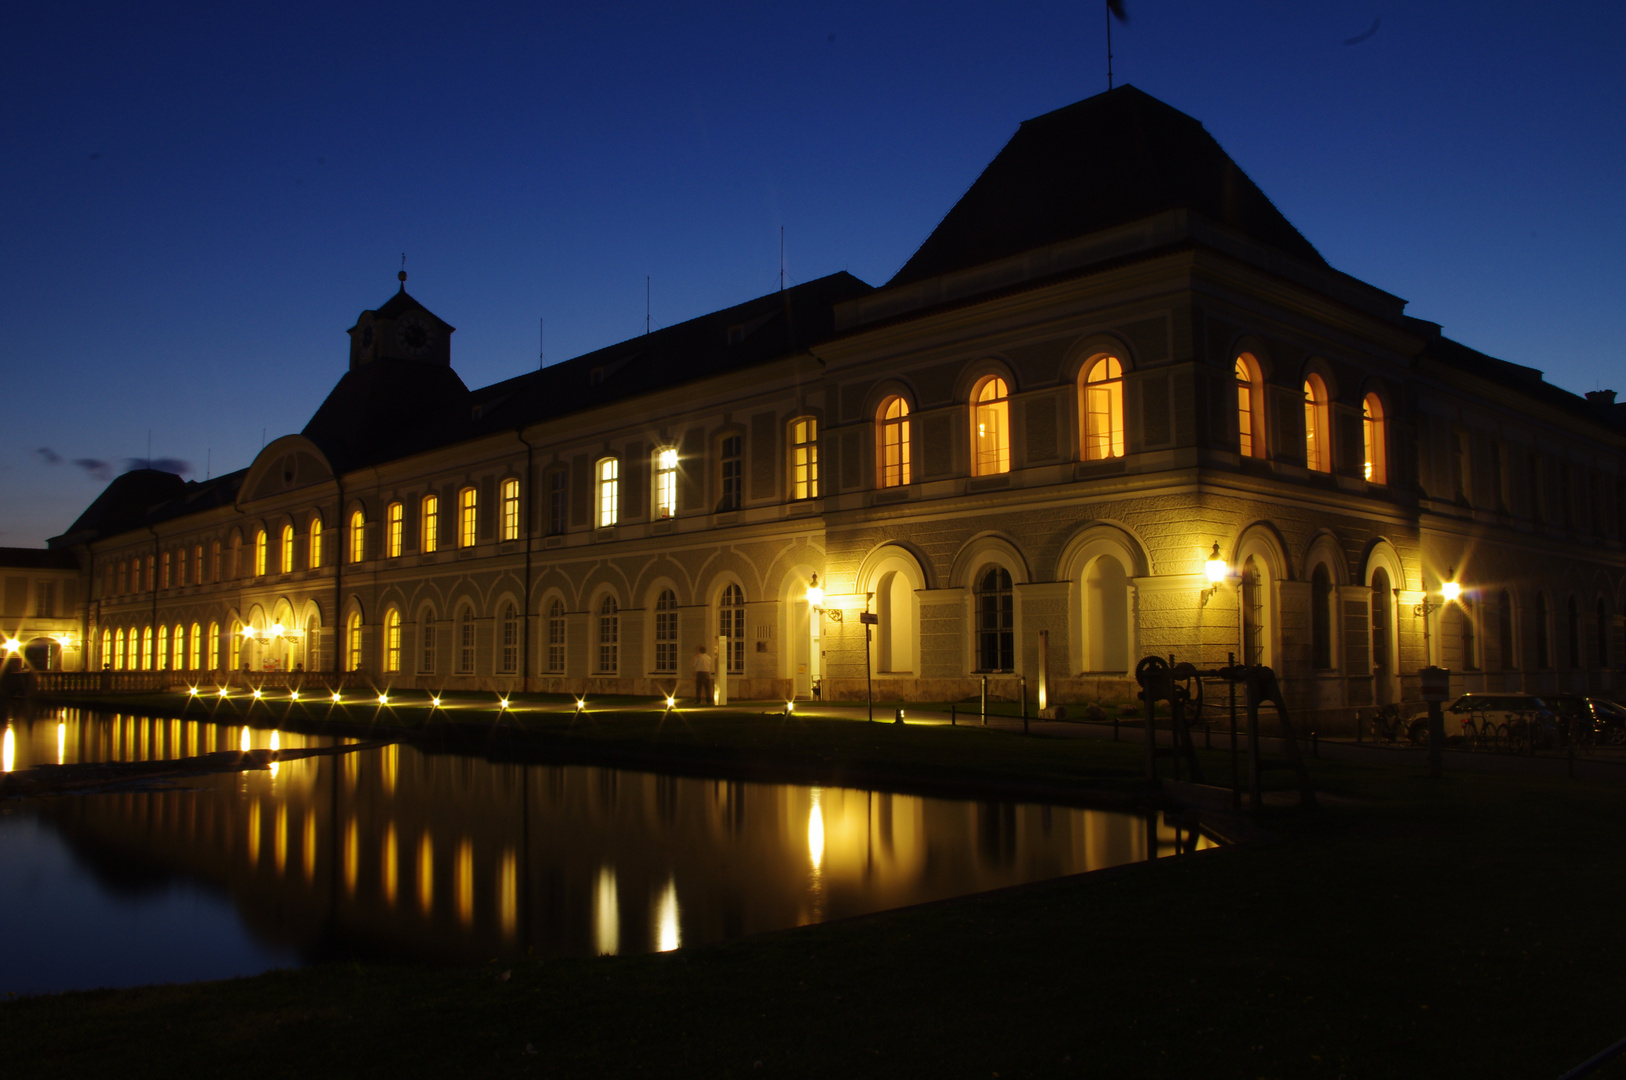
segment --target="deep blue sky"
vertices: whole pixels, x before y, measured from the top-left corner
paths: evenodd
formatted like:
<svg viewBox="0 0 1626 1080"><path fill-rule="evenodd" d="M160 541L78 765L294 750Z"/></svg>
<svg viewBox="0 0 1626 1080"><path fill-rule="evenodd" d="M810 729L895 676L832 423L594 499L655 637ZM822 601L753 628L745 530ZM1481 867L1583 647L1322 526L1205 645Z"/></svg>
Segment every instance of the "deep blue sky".
<svg viewBox="0 0 1626 1080"><path fill-rule="evenodd" d="M453 364L471 387L534 367L543 317L550 363L642 332L646 274L659 327L775 289L783 225L792 282L844 269L880 285L902 264L1024 119L1105 89L1102 3L947 2L654 5L37 4L12 11L0 82L0 545L33 545L66 528L103 485L74 459L123 464L148 454L190 462L195 476L246 467L267 437L299 430L346 367L348 326L392 294L403 251L413 294L454 326ZM1565 4L1360 0L1128 0L1131 23L1114 28L1116 76L1197 117L1333 265L1411 301L1409 311L1490 354L1540 368L1567 389L1626 388L1621 364L1626 216L1626 5L1598 0Z"/></svg>

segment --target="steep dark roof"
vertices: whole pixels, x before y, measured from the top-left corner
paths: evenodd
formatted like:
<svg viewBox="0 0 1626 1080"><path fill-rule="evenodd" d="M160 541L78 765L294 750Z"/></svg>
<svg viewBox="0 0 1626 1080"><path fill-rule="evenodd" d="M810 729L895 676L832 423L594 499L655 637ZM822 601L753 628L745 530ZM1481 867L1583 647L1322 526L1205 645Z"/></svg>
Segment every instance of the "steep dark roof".
<svg viewBox="0 0 1626 1080"><path fill-rule="evenodd" d="M843 271L610 346L477 391L471 395L480 416L477 431L513 428L540 420L798 354L833 332L835 303L873 291L871 286Z"/></svg>
<svg viewBox="0 0 1626 1080"><path fill-rule="evenodd" d="M1546 382L1540 370L1495 358L1440 334L1438 325L1415 319L1408 319L1410 326L1429 339L1423 355L1443 365L1509 388L1528 398L1621 431L1626 431L1626 403L1614 403L1612 393L1581 396Z"/></svg>
<svg viewBox="0 0 1626 1080"><path fill-rule="evenodd" d="M336 470L343 471L396 458L432 446L456 441L465 436L470 414L469 391L458 375L447 365L409 360L377 359L345 373L301 432L318 445Z"/></svg>
<svg viewBox="0 0 1626 1080"><path fill-rule="evenodd" d="M1127 85L1027 121L887 286L917 282L1140 220L1169 210L1186 209L1320 268L1327 264L1195 119Z"/></svg>
<svg viewBox="0 0 1626 1080"><path fill-rule="evenodd" d="M113 535L199 511L233 503L239 486L247 470L241 470L204 481L186 481L176 474L148 469L136 469L115 478L65 533L47 541L52 549L93 541L102 536Z"/></svg>

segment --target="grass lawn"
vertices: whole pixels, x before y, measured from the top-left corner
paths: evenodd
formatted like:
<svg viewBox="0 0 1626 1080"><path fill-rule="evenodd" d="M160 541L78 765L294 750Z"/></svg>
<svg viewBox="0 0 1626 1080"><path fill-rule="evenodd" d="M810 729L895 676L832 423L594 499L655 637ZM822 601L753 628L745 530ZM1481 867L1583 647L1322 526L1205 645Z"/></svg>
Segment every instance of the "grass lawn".
<svg viewBox="0 0 1626 1080"><path fill-rule="evenodd" d="M1313 761L1322 810L1266 809L1258 821L1282 839L663 955L461 968L333 966L212 984L19 999L0 1005L0 1073L19 1076L186 1075L461 1075L1331 1077L1555 1077L1626 1034L1622 930L1626 791L1596 783L1456 774L1430 783L1415 770ZM510 718L556 749L660 751L729 768L915 777L921 783L1070 786L1134 793L1138 744L1029 738L998 731L694 715L685 723L622 712L580 722L566 716Z"/></svg>

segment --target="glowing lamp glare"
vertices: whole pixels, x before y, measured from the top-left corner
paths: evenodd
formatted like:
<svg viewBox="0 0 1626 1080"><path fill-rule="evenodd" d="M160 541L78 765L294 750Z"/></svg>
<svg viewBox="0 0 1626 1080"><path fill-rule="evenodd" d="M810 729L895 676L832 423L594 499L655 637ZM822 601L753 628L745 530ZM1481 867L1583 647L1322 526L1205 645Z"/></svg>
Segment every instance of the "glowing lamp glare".
<svg viewBox="0 0 1626 1080"><path fill-rule="evenodd" d="M1441 589L1442 595L1446 601L1456 601L1459 597L1461 592L1461 588L1459 583L1455 581L1448 581L1443 583Z"/></svg>

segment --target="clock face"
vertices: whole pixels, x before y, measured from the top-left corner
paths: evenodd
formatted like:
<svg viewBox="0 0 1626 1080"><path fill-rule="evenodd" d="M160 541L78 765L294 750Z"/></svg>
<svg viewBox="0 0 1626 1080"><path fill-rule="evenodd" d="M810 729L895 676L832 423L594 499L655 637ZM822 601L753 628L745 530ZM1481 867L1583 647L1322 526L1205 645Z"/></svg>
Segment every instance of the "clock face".
<svg viewBox="0 0 1626 1080"><path fill-rule="evenodd" d="M427 351L431 342L430 329L421 317L414 315L409 315L402 318L398 325L398 339L407 352L413 355L421 355Z"/></svg>

